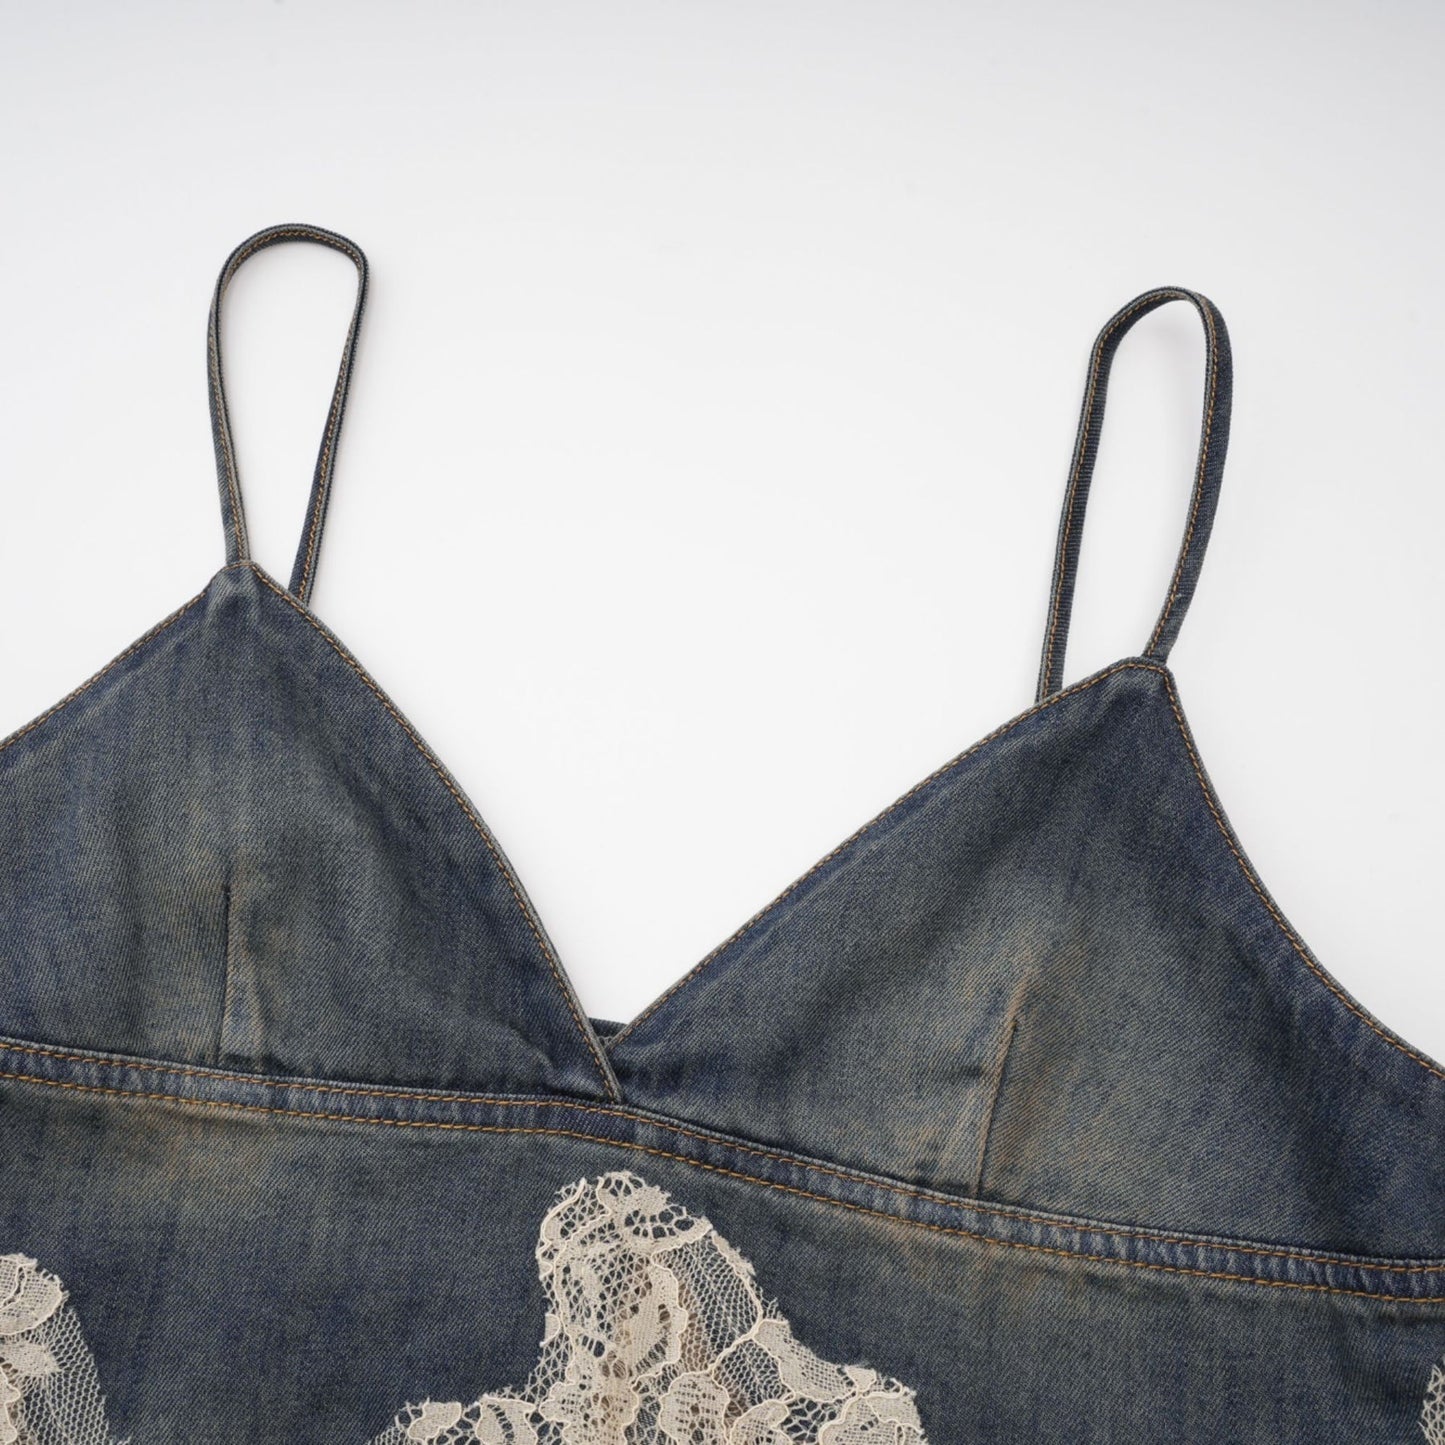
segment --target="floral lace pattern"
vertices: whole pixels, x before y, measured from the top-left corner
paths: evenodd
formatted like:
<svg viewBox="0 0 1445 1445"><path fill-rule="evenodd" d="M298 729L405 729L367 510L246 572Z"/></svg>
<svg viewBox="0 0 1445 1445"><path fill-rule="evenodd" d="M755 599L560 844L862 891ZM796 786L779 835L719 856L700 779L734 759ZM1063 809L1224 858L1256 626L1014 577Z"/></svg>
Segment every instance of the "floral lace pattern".
<svg viewBox="0 0 1445 1445"><path fill-rule="evenodd" d="M755 1283L753 1266L702 1216L693 1216L662 1190L626 1170L575 1181L559 1192L543 1221L535 1254L548 1305L539 1358L524 1388L504 1387L466 1404L428 1400L407 1406L371 1445L927 1445L911 1388L866 1366L831 1364L807 1348ZM0 1445L119 1445L108 1424L94 1360L61 1281L22 1253L0 1255ZM1445 1445L1445 1360L1431 1369L1418 1422L1426 1445Z"/></svg>
<svg viewBox="0 0 1445 1445"><path fill-rule="evenodd" d="M1445 1445L1445 1361L1433 1368L1428 1382L1425 1400L1421 1414L1421 1429L1429 1445Z"/></svg>
<svg viewBox="0 0 1445 1445"><path fill-rule="evenodd" d="M536 1257L548 1307L538 1361L524 1389L504 1388L467 1404L426 1401L408 1406L372 1445L751 1445L927 1445L911 1389L865 1366L831 1364L804 1346L755 1282L753 1267L703 1216L693 1216L662 1190L627 1170L566 1185L542 1221Z"/></svg>
<svg viewBox="0 0 1445 1445"><path fill-rule="evenodd" d="M77 1315L68 1303L59 1278L39 1268L35 1260L20 1254L0 1255L0 1445L113 1445L93 1358L85 1343Z"/></svg>

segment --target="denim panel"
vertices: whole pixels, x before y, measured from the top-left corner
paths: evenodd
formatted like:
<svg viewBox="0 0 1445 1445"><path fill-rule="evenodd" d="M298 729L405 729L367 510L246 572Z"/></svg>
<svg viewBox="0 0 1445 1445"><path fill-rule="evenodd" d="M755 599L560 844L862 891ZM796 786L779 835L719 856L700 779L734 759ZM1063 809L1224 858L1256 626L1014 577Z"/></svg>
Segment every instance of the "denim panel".
<svg viewBox="0 0 1445 1445"><path fill-rule="evenodd" d="M545 1325L533 1254L537 1225L559 1185L621 1167L635 1171L711 1222L747 1259L799 1339L830 1361L868 1364L909 1384L932 1445L1036 1445L1036 1441L1286 1442L1411 1439L1431 1364L1445 1352L1445 1262L1385 1264L1132 1231L976 1205L596 1102L358 1091L21 1049L0 1053L9 1188L0 1202L0 1240L41 1260L67 1281L94 1348L114 1427L144 1445L243 1440L250 1445L363 1445L407 1399L461 1399L526 1377Z"/></svg>
<svg viewBox="0 0 1445 1445"><path fill-rule="evenodd" d="M630 1102L957 1192L1169 1228L1383 1254L1445 1254L1445 1077L1387 1036L1296 950L1245 872L1200 772L1168 672L1136 658L1062 693L922 785L804 879L707 964L608 1045Z"/></svg>
<svg viewBox="0 0 1445 1445"><path fill-rule="evenodd" d="M240 1068L480 1088L546 1087L602 1097L609 1090L600 1050L521 887L490 834L404 718L311 615L251 564L221 570L197 599L66 705L0 747L0 828L5 906L0 911L0 989L4 1029L28 1037Z"/></svg>
<svg viewBox="0 0 1445 1445"><path fill-rule="evenodd" d="M1159 287L1116 312L1095 345L1059 540L1037 705L936 772L830 853L629 1024L587 1019L515 872L474 808L404 717L307 607L368 278L355 244L315 227L283 225L241 243L217 282L207 340L228 562L202 593L57 706L0 744L0 1230L0 1440L82 1445L36 1423L91 1360L115 1430L140 1445L460 1443L462 1404L490 1391L529 1389L566 1359L538 1445L599 1445L558 1427L559 1411L602 1409L609 1441L658 1442L664 1408L632 1387L680 1369L691 1445L921 1445L1000 1445L1445 1439L1445 1070L1372 1019L1316 962L1254 873L1207 780L1165 660L1199 574L1225 459L1232 371L1223 317L1197 292ZM1079 544L1113 352L1133 321L1168 300L1192 301L1206 326L1207 380L1197 474L1179 559L1147 652L1058 693ZM231 274L255 250L290 239L332 245L356 262L359 288L289 591L251 563L221 375L220 303ZM557 1208L590 1180L589 1253L556 1294ZM722 1361L757 1399L703 1430L707 1369ZM712 1239L689 1286L657 1261L681 1259L671 1227ZM606 1287L619 1276L647 1286L631 1304ZM602 1381L601 1394L575 1389L574 1366Z"/></svg>

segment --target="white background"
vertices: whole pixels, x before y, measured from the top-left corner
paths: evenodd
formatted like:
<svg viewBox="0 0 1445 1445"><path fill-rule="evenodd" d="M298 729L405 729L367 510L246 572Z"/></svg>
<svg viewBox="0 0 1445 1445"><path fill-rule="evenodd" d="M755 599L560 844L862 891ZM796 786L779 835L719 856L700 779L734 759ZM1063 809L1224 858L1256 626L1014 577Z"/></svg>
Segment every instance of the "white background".
<svg viewBox="0 0 1445 1445"><path fill-rule="evenodd" d="M1159 283L1204 289L1226 313L1237 353L1235 423L1214 545L1173 662L1207 764L1253 861L1318 956L1371 1010L1437 1058L1445 1057L1440 618L1445 302L1442 193L1445 10L1424 0L1389 3L683 3L0 3L0 734L24 723L203 585L222 559L204 385L203 330L211 282L231 245L270 222L306 220L351 234L371 255L373 287L315 604L446 760L502 840L592 1014L629 1018L823 853L928 771L1030 703L1057 517L1090 343L1118 305ZM1116 365L1079 588L1071 679L1141 647L1159 607L1182 527L1204 383L1201 329L1190 307L1168 306L1132 331ZM292 245L250 262L228 296L226 354L245 492L259 561L286 578L353 286L342 257Z"/></svg>

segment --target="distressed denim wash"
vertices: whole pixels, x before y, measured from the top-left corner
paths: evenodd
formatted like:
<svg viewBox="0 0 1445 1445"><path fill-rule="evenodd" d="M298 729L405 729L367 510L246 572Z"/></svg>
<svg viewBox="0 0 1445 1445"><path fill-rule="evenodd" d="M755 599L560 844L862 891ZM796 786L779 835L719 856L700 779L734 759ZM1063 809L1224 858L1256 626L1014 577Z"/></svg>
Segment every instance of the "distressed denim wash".
<svg viewBox="0 0 1445 1445"><path fill-rule="evenodd" d="M502 1445L1147 1445L1445 1441L1445 1070L1368 1013L1315 960L1248 862L1204 770L1167 658L1198 578L1226 454L1232 367L1223 317L1196 291L1148 291L1112 317L1094 347L1069 479L1036 701L860 827L625 1026L587 1017L516 874L458 782L309 603L368 276L361 251L330 231L290 224L253 235L226 262L211 307L207 360L228 557L199 593L0 749L0 1435L30 1445L351 1445L481 1441ZM1173 299L1198 310L1208 366L1199 458L1183 545L1155 631L1142 652L1066 686L1061 674L1081 531L1114 349L1133 322ZM260 248L297 239L334 247L356 262L360 286L292 577L285 586L250 558L221 373L220 300L238 265Z"/></svg>

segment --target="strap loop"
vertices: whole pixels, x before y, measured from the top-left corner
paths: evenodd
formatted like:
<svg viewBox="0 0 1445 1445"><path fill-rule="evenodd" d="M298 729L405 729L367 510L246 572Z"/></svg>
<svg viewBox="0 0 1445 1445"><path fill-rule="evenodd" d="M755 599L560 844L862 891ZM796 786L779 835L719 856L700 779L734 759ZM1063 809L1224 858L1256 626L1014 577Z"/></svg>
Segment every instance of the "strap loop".
<svg viewBox="0 0 1445 1445"><path fill-rule="evenodd" d="M222 372L221 351L221 307L226 288L243 263L262 249L285 242L302 241L323 245L351 258L359 275L356 299L313 478L306 521L296 555L289 590L303 605L309 601L329 498L337 443L350 383L358 332L367 293L368 267L363 251L346 237L319 227L301 224L283 224L260 230L234 249L220 272L210 309L208 335L210 409L225 534L227 564L251 559Z"/></svg>
<svg viewBox="0 0 1445 1445"><path fill-rule="evenodd" d="M1188 520L1167 597L1143 654L1164 663L1177 637L1195 589L1217 507L1227 447L1231 411L1232 357L1225 320L1211 301L1200 293L1177 287L1162 287L1142 294L1117 312L1100 332L1093 349L1058 538L1049 610L1038 681L1038 702L1060 690L1084 520L1103 419L1109 373L1115 352L1130 328L1146 314L1173 300L1188 300L1199 312L1207 338L1207 376L1198 457Z"/></svg>

